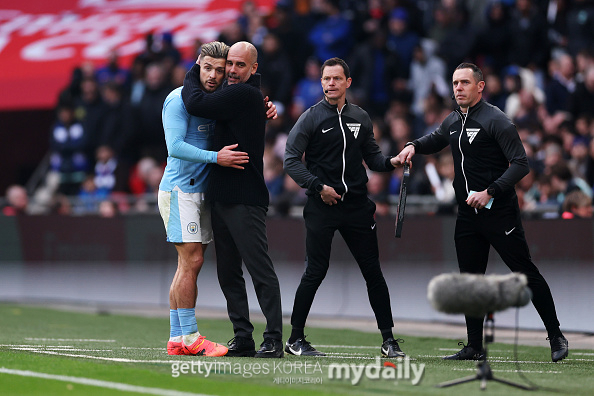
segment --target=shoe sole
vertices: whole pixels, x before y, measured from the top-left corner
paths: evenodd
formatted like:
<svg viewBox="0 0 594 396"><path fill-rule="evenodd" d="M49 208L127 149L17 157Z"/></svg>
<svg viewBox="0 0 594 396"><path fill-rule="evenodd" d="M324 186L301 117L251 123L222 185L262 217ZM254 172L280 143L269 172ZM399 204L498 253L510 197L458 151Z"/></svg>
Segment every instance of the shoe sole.
<svg viewBox="0 0 594 396"><path fill-rule="evenodd" d="M285 352L281 351L280 355L278 355L274 353L266 353L268 354L263 353L259 353L257 352L254 357L257 358L282 358L284 357L284 353Z"/></svg>
<svg viewBox="0 0 594 396"><path fill-rule="evenodd" d="M567 353L566 353L562 356L559 358L555 360L551 360L554 362L558 362L561 361L566 358L568 357L568 350Z"/></svg>
<svg viewBox="0 0 594 396"><path fill-rule="evenodd" d="M406 357L406 354L403 353L402 355L398 355L390 356L387 355L382 353L382 358L402 358Z"/></svg>
<svg viewBox="0 0 594 396"><path fill-rule="evenodd" d="M255 350L251 351L236 351L228 350L227 354L224 356L231 357L254 357L256 353L256 351Z"/></svg>

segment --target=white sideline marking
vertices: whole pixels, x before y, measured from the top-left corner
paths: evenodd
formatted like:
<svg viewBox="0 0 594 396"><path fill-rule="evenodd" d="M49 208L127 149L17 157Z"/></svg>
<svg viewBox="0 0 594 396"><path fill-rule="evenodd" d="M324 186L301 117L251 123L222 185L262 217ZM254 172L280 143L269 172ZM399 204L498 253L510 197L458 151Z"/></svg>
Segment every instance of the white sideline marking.
<svg viewBox="0 0 594 396"><path fill-rule="evenodd" d="M156 388L152 388L121 383L93 379L89 378L57 375L29 371L9 369L0 366L0 373L16 375L27 377L33 377L59 381L75 383L92 386L123 391L140 393L163 396L208 396L208 395L192 393Z"/></svg>
<svg viewBox="0 0 594 396"><path fill-rule="evenodd" d="M38 348L40 347L20 346L14 346L9 349L18 350L31 351L35 352L41 350L39 349L50 351L68 351L91 352L114 352L110 349L89 349L67 348L58 348L46 347Z"/></svg>
<svg viewBox="0 0 594 396"><path fill-rule="evenodd" d="M25 338L25 340L30 341L50 341L71 342L107 342L111 343L112 342L116 342L116 340L112 340L90 339L72 339L50 338Z"/></svg>
<svg viewBox="0 0 594 396"><path fill-rule="evenodd" d="M342 345L314 345L315 347L324 348L344 348L363 349L378 349L381 347L377 346L362 346Z"/></svg>
<svg viewBox="0 0 594 396"><path fill-rule="evenodd" d="M552 373L555 374L559 374L563 372L559 371L544 371L522 370L508 370L492 369L491 371L495 372L516 373L522 372L523 373L529 373L548 374ZM451 370L456 371L476 371L476 368L454 368Z"/></svg>

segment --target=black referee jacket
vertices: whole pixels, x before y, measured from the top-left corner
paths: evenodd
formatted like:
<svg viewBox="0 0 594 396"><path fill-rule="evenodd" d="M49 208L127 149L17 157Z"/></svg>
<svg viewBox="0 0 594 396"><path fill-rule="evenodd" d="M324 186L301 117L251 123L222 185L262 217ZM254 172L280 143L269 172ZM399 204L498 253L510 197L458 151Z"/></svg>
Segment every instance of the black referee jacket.
<svg viewBox="0 0 594 396"><path fill-rule="evenodd" d="M504 112L496 107L481 99L477 104L469 109L467 116L463 114L459 108L450 113L439 127L433 132L413 141L415 148L415 153L426 154L436 153L444 148L449 144L453 155L455 171L454 186L457 201L460 206L467 207L466 200L470 191L482 191L490 187L494 188L494 200L492 208L500 207L516 196L514 185L529 173L529 167L525 151L515 126Z"/></svg>
<svg viewBox="0 0 594 396"><path fill-rule="evenodd" d="M347 103L340 109L323 99L304 112L293 127L287 139L284 162L284 169L300 186L307 189L307 194L312 195L324 184L333 187L343 198L367 195L366 184L368 180L365 168L362 163L363 159L372 171L390 171L394 169L390 162L390 157L383 155L374 138L371 120L366 111L353 104ZM301 161L305 152L305 164Z"/></svg>

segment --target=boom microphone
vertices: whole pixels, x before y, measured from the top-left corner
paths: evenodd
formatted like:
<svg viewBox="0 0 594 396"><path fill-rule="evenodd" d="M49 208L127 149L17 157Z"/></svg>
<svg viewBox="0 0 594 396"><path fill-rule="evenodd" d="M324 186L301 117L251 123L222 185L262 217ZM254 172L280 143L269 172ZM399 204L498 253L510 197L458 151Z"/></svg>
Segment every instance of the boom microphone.
<svg viewBox="0 0 594 396"><path fill-rule="evenodd" d="M428 298L431 304L437 311L452 314L462 313L469 316L482 318L488 313L504 310L509 307L518 307L527 305L531 299L532 293L527 284L527 279L524 274L514 273L503 275L489 275L449 273L436 276L428 283Z"/></svg>
<svg viewBox="0 0 594 396"><path fill-rule="evenodd" d="M324 92L326 95L329 91L330 90L324 90Z"/></svg>

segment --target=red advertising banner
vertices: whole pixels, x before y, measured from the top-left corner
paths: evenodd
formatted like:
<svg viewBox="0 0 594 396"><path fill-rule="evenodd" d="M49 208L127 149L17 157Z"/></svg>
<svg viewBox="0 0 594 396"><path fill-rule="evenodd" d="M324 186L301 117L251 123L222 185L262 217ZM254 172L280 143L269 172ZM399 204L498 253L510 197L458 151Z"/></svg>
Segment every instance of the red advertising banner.
<svg viewBox="0 0 594 396"><path fill-rule="evenodd" d="M114 48L118 50L122 65L129 66L134 56L144 50L146 33L173 32L174 44L182 53L191 47L195 39L209 40L216 39L221 29L237 19L244 0L37 0L0 0L0 110L33 109L52 108L56 103L58 93L67 85L74 68L89 60L98 66L105 63L108 53ZM272 8L275 0L259 0L254 2L264 12Z"/></svg>

